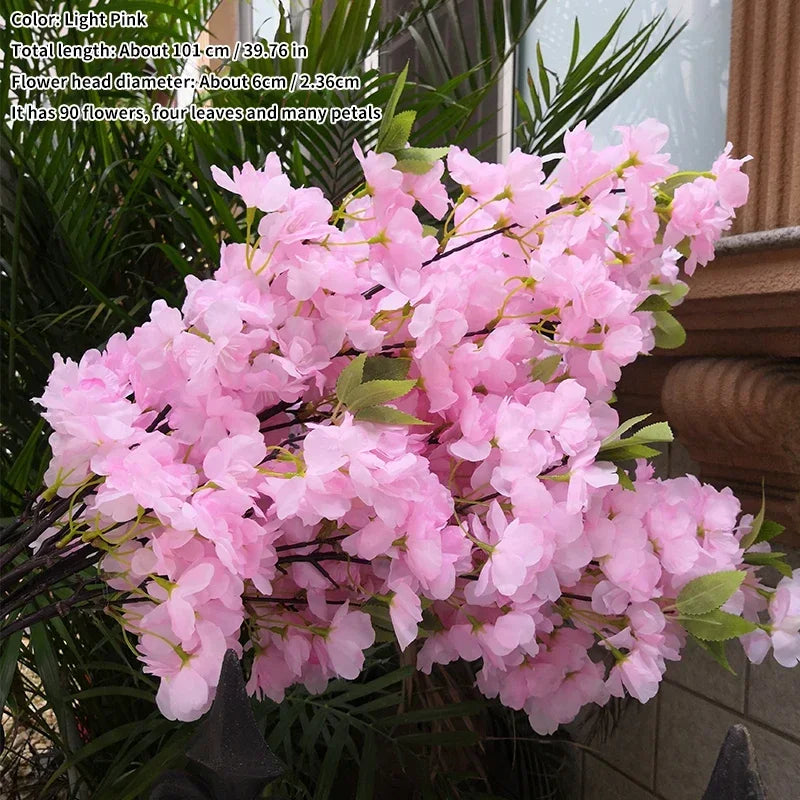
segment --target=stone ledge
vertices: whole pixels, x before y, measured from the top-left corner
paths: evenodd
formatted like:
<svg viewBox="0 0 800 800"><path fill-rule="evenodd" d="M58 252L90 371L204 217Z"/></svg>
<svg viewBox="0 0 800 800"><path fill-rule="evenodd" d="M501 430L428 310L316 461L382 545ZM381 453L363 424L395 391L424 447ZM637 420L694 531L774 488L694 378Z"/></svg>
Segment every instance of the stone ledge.
<svg viewBox="0 0 800 800"><path fill-rule="evenodd" d="M679 361L666 374L661 393L662 407L677 436L686 447L692 459L699 463L701 477L717 485L728 485L737 493L747 510L756 511L760 505L764 480L769 518L777 520L796 533L800 528L800 362L752 358L693 358Z"/></svg>
<svg viewBox="0 0 800 800"><path fill-rule="evenodd" d="M717 244L715 249L717 257L756 251L800 247L800 226L787 227L728 236L723 237Z"/></svg>
<svg viewBox="0 0 800 800"><path fill-rule="evenodd" d="M679 357L716 355L723 356L759 355L787 358L800 358L800 245L794 244L781 249L721 253L715 261L697 272L690 282L690 291L686 301L675 314L687 330L687 343L679 352ZM742 240L762 235L747 234L729 238Z"/></svg>

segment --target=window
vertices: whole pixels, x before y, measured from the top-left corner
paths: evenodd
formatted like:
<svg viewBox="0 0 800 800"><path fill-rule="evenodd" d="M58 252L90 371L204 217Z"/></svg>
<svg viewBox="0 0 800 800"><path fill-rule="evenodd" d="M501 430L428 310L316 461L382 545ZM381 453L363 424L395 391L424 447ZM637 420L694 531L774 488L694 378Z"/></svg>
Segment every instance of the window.
<svg viewBox="0 0 800 800"><path fill-rule="evenodd" d="M637 0L617 35L624 42L643 24L665 11L665 17L688 21L686 28L650 70L592 123L591 129L600 143L614 141L614 125L634 123L653 116L671 128L670 147L674 162L686 169L700 168L711 163L725 143L732 0ZM574 19L579 18L582 55L606 33L613 19L630 4L630 0L557 0L546 4L532 26L521 51L519 77L523 87L527 68L535 69L535 44L540 41L545 64L562 76L568 64Z"/></svg>

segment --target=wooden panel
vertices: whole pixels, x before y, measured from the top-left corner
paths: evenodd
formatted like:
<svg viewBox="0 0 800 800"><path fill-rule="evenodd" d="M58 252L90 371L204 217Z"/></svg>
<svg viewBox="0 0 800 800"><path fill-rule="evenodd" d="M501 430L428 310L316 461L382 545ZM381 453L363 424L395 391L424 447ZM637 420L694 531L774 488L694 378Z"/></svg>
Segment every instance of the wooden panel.
<svg viewBox="0 0 800 800"><path fill-rule="evenodd" d="M755 158L745 168L751 179L751 199L735 221L734 232L749 232L793 225L800 222L800 61L800 3L795 0L734 0L733 8L727 133L735 148L735 155L750 154Z"/></svg>

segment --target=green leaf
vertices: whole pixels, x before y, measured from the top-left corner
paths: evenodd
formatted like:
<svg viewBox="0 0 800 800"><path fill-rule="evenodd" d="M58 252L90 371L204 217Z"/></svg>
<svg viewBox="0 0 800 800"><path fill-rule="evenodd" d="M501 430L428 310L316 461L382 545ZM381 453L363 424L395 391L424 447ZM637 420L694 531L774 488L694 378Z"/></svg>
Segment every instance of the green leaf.
<svg viewBox="0 0 800 800"><path fill-rule="evenodd" d="M355 420L377 423L395 425L431 425L432 423L421 420L411 415L396 409L385 406L380 405L369 407L362 409L355 413Z"/></svg>
<svg viewBox="0 0 800 800"><path fill-rule="evenodd" d="M741 547L746 550L749 547L756 541L758 537L765 518L766 503L764 483L762 479L762 501L759 511L755 516L753 520L750 532L741 540Z"/></svg>
<svg viewBox="0 0 800 800"><path fill-rule="evenodd" d="M785 526L770 520L765 520L762 524L759 532L755 541L755 543L766 542L770 541L779 535L785 530Z"/></svg>
<svg viewBox="0 0 800 800"><path fill-rule="evenodd" d="M792 573L791 567L785 559L786 554L782 552L769 552L765 553L749 552L744 555L743 562L755 566L766 566L774 568L781 574L786 577L791 577Z"/></svg>
<svg viewBox="0 0 800 800"><path fill-rule="evenodd" d="M699 177L714 178L713 173L709 172L689 172L683 171L674 174L655 187L657 191L659 191L673 198L675 190L680 186L692 182Z"/></svg>
<svg viewBox="0 0 800 800"><path fill-rule="evenodd" d="M559 353L542 359L534 360L532 364L530 375L532 381L541 381L546 384L552 377L562 361L562 357Z"/></svg>
<svg viewBox="0 0 800 800"><path fill-rule="evenodd" d="M366 354L361 354L352 360L342 371L337 379L336 388L336 395L338 400L343 404L348 405L354 393L361 383L366 360Z"/></svg>
<svg viewBox="0 0 800 800"><path fill-rule="evenodd" d="M377 737L368 733L364 737L363 745L358 764L358 782L355 796L356 800L373 800L375 794L374 790L375 786L375 778L377 769Z"/></svg>
<svg viewBox="0 0 800 800"><path fill-rule="evenodd" d="M374 380L363 383L348 393L348 400L344 403L352 413L374 406L377 406L402 397L409 393L416 385L416 380Z"/></svg>
<svg viewBox="0 0 800 800"><path fill-rule="evenodd" d="M621 434L650 415L643 415L627 421L612 434L604 440L598 454L604 459L615 462L639 458L650 458L660 455L660 451L648 446L651 443L665 443L673 441L673 433L666 422L653 423L642 428L631 436L624 438L619 438Z"/></svg>
<svg viewBox="0 0 800 800"><path fill-rule="evenodd" d="M656 322L656 326L654 330L655 343L657 347L664 349L675 349L683 345L686 339L686 334L684 329L675 317L668 311L653 311L653 316Z"/></svg>
<svg viewBox="0 0 800 800"><path fill-rule="evenodd" d="M631 418L623 423L611 434L603 440L601 447L608 445L621 439L622 435L636 425L650 417L652 415L648 413Z"/></svg>
<svg viewBox="0 0 800 800"><path fill-rule="evenodd" d="M407 358L396 358L385 356L369 356L364 363L362 382L367 382L380 379L391 380L403 380L407 378L411 363L411 359Z"/></svg>
<svg viewBox="0 0 800 800"><path fill-rule="evenodd" d="M635 491L635 486L627 472L621 467L617 467L617 473L619 480L619 484L623 489L631 491Z"/></svg>
<svg viewBox="0 0 800 800"><path fill-rule="evenodd" d="M327 745L325 755L317 779L314 800L327 800L331 795L337 774L342 753L349 737L350 720L345 716L338 723Z"/></svg>
<svg viewBox="0 0 800 800"><path fill-rule="evenodd" d="M448 703L442 706L420 709L399 714L388 717L380 722L380 727L394 728L403 725L418 725L419 723L461 717L469 717L478 715L485 712L487 707L484 700L466 701L456 703Z"/></svg>
<svg viewBox="0 0 800 800"><path fill-rule="evenodd" d="M394 155L399 159L422 160L432 163L445 157L449 153L450 147L408 147Z"/></svg>
<svg viewBox="0 0 800 800"><path fill-rule="evenodd" d="M665 297L659 294L652 294L646 298L636 307L635 311L667 311L672 307Z"/></svg>
<svg viewBox="0 0 800 800"><path fill-rule="evenodd" d="M664 421L645 426L637 431L631 438L635 439L637 443L668 443L674 441L674 436L668 423Z"/></svg>
<svg viewBox="0 0 800 800"><path fill-rule="evenodd" d="M738 570L733 570L713 573L701 576L692 580L683 587L676 601L676 607L682 614L693 615L701 615L720 608L738 589L745 577L745 572Z"/></svg>
<svg viewBox="0 0 800 800"><path fill-rule="evenodd" d="M468 730L454 730L452 731L435 731L424 733L417 733L404 735L397 738L397 743L406 746L424 746L428 747L439 746L448 746L467 747L477 745L480 740L477 732Z"/></svg>
<svg viewBox="0 0 800 800"><path fill-rule="evenodd" d="M694 641L705 650L725 669L732 674L736 675L728 660L726 650L726 645L724 641L706 641L695 638Z"/></svg>
<svg viewBox="0 0 800 800"><path fill-rule="evenodd" d="M450 148L442 147L432 148L414 147L403 147L392 151L397 160L396 169L414 174L424 174L428 172L434 163L446 155Z"/></svg>
<svg viewBox="0 0 800 800"><path fill-rule="evenodd" d="M660 451L649 446L635 443L629 444L623 442L603 448L598 452L598 459L615 463L621 461L640 459L648 459L661 455Z"/></svg>
<svg viewBox="0 0 800 800"><path fill-rule="evenodd" d="M40 419L34 427L12 466L7 473L4 480L5 485L21 496L28 489L33 489L38 475L34 476L34 460L39 444L43 441L42 432L44 428L44 420Z"/></svg>
<svg viewBox="0 0 800 800"><path fill-rule="evenodd" d="M395 168L402 172L418 175L426 174L430 170L432 163L426 160L412 159L405 160L398 160Z"/></svg>
<svg viewBox="0 0 800 800"><path fill-rule="evenodd" d="M699 616L681 616L677 618L689 634L702 641L723 641L739 637L756 630L758 626L741 617L718 610L714 610Z"/></svg>
<svg viewBox="0 0 800 800"><path fill-rule="evenodd" d="M391 122L381 143L381 151L393 153L391 152L402 150L408 141L410 136L412 127L416 117L416 111L411 110L407 110L397 114Z"/></svg>
<svg viewBox="0 0 800 800"><path fill-rule="evenodd" d="M5 702L8 696L16 669L23 632L19 631L10 635L4 643L0 657L0 708L5 707Z"/></svg>
<svg viewBox="0 0 800 800"><path fill-rule="evenodd" d="M408 72L408 62L404 68L398 76L384 111L378 134L377 152L381 152L381 146L393 119L398 102L404 88Z"/></svg>
<svg viewBox="0 0 800 800"><path fill-rule="evenodd" d="M411 677L415 672L413 665L406 665L366 683L352 684L346 684L347 690L331 701L331 705L339 707L363 696L376 693L385 688L402 682Z"/></svg>
<svg viewBox="0 0 800 800"><path fill-rule="evenodd" d="M663 297L667 300L672 307L679 305L690 289L687 284L682 282L679 282L667 288L669 289L663 293Z"/></svg>
<svg viewBox="0 0 800 800"><path fill-rule="evenodd" d="M579 21L576 15L574 22L572 46L569 64L567 68L568 75L573 70L576 63L579 52L580 42L580 36Z"/></svg>
<svg viewBox="0 0 800 800"><path fill-rule="evenodd" d="M44 788L45 792L62 775L69 769L84 760L94 757L104 749L117 744L132 735L141 735L143 724L139 721L135 721L114 728L91 741L68 758L51 776Z"/></svg>
<svg viewBox="0 0 800 800"><path fill-rule="evenodd" d="M540 44L538 41L536 47L536 55L538 70L539 81L542 91L542 95L546 105L550 105L551 96L550 93L550 89L549 76L543 60Z"/></svg>

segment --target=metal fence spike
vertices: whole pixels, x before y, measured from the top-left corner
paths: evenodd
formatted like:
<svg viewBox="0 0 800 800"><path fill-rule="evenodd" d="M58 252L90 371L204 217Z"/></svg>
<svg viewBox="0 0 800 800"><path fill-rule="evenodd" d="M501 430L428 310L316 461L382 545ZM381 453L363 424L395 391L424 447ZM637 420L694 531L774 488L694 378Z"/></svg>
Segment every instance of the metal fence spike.
<svg viewBox="0 0 800 800"><path fill-rule="evenodd" d="M171 770L153 790L150 800L169 800L180 797L202 798L204 790L209 800L252 800L260 794L264 787L284 773L284 766L269 749L256 723L246 690L238 657L232 649L225 654L214 701L210 710L201 722L198 730L187 751L190 763L188 774Z"/></svg>
<svg viewBox="0 0 800 800"><path fill-rule="evenodd" d="M707 788L701 800L766 800L763 784L757 770L755 755L748 730L739 723L730 727L721 748Z"/></svg>

